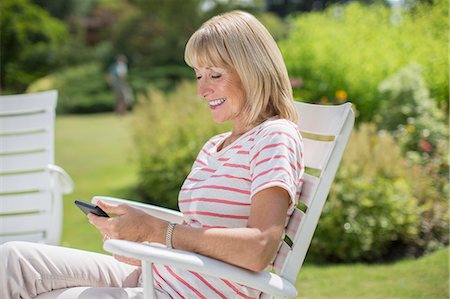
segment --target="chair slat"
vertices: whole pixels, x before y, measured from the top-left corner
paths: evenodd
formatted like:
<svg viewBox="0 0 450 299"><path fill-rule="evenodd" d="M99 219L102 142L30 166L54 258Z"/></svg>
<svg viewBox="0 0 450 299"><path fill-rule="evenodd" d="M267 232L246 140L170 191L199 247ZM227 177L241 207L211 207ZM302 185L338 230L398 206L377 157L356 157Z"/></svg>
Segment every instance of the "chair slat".
<svg viewBox="0 0 450 299"><path fill-rule="evenodd" d="M294 236L295 237L298 230L301 226L301 223L304 217L305 217L305 213L298 209L295 209L293 213L290 218L289 222L286 228L286 235L292 240L294 240Z"/></svg>
<svg viewBox="0 0 450 299"><path fill-rule="evenodd" d="M16 172L45 169L47 165L53 163L53 155L47 151L41 151L43 152L28 153L9 155L0 155L0 167L1 165L0 173Z"/></svg>
<svg viewBox="0 0 450 299"><path fill-rule="evenodd" d="M37 192L21 194L16 194L0 195L0 214L20 213L24 213L40 211L44 211L50 209L51 207L52 200L50 192L46 191L42 192Z"/></svg>
<svg viewBox="0 0 450 299"><path fill-rule="evenodd" d="M303 183L300 197L300 201L308 207L309 207L315 194L318 185L319 179L319 178L313 176L308 174L304 174L303 177Z"/></svg>
<svg viewBox="0 0 450 299"><path fill-rule="evenodd" d="M304 156L305 166L311 168L322 170L324 169L327 163L331 153L335 145L335 141L321 141L313 140L306 138L303 139L304 147Z"/></svg>
<svg viewBox="0 0 450 299"><path fill-rule="evenodd" d="M33 233L41 231L48 229L49 222L47 221L48 213L38 213L34 214L17 215L9 216L4 216L0 218L0 235L13 234L18 234Z"/></svg>
<svg viewBox="0 0 450 299"><path fill-rule="evenodd" d="M30 94L10 95L2 95L0 98L0 115L22 113L26 113L35 111L42 110L42 109L52 111L55 109L57 101L57 93L56 89L51 91Z"/></svg>
<svg viewBox="0 0 450 299"><path fill-rule="evenodd" d="M39 113L33 114L29 114L9 116L0 116L0 129L2 133L22 132L26 132L40 130L52 130L53 128L48 126L53 123L54 115L54 111L44 111Z"/></svg>
<svg viewBox="0 0 450 299"><path fill-rule="evenodd" d="M28 173L14 174L4 175L0 175L0 194L5 193L18 193L22 192L35 191L48 190L50 187L50 174L46 171L42 171L38 172Z"/></svg>
<svg viewBox="0 0 450 299"><path fill-rule="evenodd" d="M296 103L296 109L299 115L299 121L298 123L300 131L315 134L327 136L337 136L339 133L347 116L351 109L351 104L347 103L342 105L334 106L328 106L304 103Z"/></svg>
<svg viewBox="0 0 450 299"><path fill-rule="evenodd" d="M285 243L283 241L277 253L276 258L274 261L273 268L274 269L276 273L281 273L282 269L284 266L286 260L291 250L291 248Z"/></svg>
<svg viewBox="0 0 450 299"><path fill-rule="evenodd" d="M23 151L43 149L47 149L52 148L53 137L50 131L40 131L33 133L28 134L6 135L0 136L0 153L11 153Z"/></svg>
<svg viewBox="0 0 450 299"><path fill-rule="evenodd" d="M43 232L39 232L35 233L30 233L14 235L6 235L4 236L0 235L0 244L1 244L12 241L18 241L37 242L42 242L43 239L44 241L45 233Z"/></svg>

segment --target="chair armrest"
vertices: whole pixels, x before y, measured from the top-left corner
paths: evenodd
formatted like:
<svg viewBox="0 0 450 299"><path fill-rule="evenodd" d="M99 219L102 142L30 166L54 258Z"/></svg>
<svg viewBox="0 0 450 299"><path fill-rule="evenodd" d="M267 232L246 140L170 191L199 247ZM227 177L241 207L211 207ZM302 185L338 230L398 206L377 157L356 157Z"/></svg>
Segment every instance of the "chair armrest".
<svg viewBox="0 0 450 299"><path fill-rule="evenodd" d="M181 224L183 221L183 215L181 212L165 208L133 201L122 199L112 197L102 196L96 196L92 198L91 202L95 204L100 199L108 203L115 204L126 204L136 208L138 208L151 215L167 221L176 223Z"/></svg>
<svg viewBox="0 0 450 299"><path fill-rule="evenodd" d="M149 244L132 242L124 240L107 240L104 244L103 248L111 253L136 259L148 261L154 263L177 267L209 275L226 279L260 290L265 293L280 297L295 298L297 295L297 291L292 283L285 279L273 273L267 272L255 272L248 270L211 258L194 253L175 249L169 249L161 245L155 244Z"/></svg>
<svg viewBox="0 0 450 299"><path fill-rule="evenodd" d="M52 164L48 164L47 167L52 177L54 177L56 181L59 185L60 189L63 194L68 194L73 192L74 188L74 184L72 179L71 178L64 169L59 166Z"/></svg>

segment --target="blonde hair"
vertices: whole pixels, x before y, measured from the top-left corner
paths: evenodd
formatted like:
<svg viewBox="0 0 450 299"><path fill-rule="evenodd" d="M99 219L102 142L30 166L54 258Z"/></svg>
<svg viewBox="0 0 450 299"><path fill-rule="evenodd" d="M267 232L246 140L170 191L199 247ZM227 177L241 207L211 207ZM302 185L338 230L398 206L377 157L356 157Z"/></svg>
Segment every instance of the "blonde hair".
<svg viewBox="0 0 450 299"><path fill-rule="evenodd" d="M241 11L233 11L212 18L204 23L190 38L185 49L185 61L190 67L221 66L235 70L239 76L245 90L246 100L242 111L246 117L246 125L254 125L274 116L297 122L297 114L293 102L292 89L285 64L278 46L266 28L251 14Z"/></svg>

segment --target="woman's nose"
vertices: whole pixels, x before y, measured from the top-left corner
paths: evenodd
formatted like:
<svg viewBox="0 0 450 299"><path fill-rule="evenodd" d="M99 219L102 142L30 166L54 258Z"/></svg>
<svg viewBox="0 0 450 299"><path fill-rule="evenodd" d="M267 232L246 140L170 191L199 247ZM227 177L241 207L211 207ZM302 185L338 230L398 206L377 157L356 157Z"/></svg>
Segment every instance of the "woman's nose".
<svg viewBox="0 0 450 299"><path fill-rule="evenodd" d="M212 93L212 89L206 79L202 78L201 77L198 81L198 95L203 98L205 98Z"/></svg>

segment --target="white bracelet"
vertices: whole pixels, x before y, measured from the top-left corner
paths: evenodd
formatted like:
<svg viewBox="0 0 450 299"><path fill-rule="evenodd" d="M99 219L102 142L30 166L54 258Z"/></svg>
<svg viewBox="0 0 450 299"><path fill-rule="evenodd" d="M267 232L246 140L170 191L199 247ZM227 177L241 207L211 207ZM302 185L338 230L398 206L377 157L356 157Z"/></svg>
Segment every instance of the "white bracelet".
<svg viewBox="0 0 450 299"><path fill-rule="evenodd" d="M169 248L173 248L172 237L173 239L173 233L174 229L177 224L175 223L169 223L168 226L166 234L166 247Z"/></svg>

